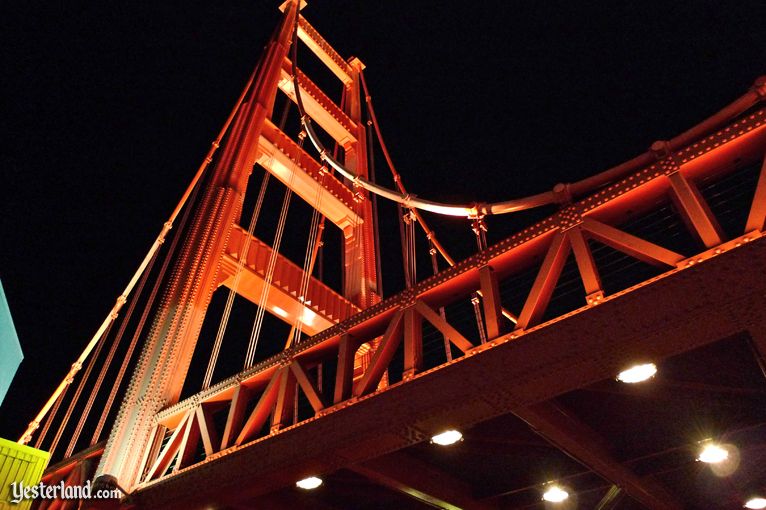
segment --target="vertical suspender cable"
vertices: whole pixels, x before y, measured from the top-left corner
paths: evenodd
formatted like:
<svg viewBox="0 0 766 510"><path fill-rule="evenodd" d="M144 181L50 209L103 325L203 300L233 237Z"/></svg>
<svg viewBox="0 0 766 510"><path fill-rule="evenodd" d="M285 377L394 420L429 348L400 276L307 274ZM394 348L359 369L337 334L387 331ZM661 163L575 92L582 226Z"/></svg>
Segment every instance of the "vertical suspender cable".
<svg viewBox="0 0 766 510"><path fill-rule="evenodd" d="M404 219L405 225L405 231L407 239L408 251L408 258L410 267L409 271L411 279L413 285L417 284L417 259L416 248L415 229L414 222L416 221L415 217L409 209Z"/></svg>
<svg viewBox="0 0 766 510"><path fill-rule="evenodd" d="M372 122L382 151L394 181L397 187L402 194L407 195L408 193L401 180L401 176L397 171L384 140L382 134L374 109L364 75L363 71L360 71L360 78L365 96L369 115ZM439 242L434 231L430 229L423 216L417 208L413 208L412 211L417 221L434 247L450 266L454 266L456 262L450 255L444 246ZM502 314L512 322L516 324L517 318L503 307Z"/></svg>
<svg viewBox="0 0 766 510"><path fill-rule="evenodd" d="M246 354L244 368L247 369L253 365L255 355L265 315L265 309L275 268L284 231L287 215L292 195L292 191L291 187L294 180L296 164L293 164L284 197L268 265L264 279L264 283L259 302ZM299 147L302 148L305 137L302 133L300 137Z"/></svg>
<svg viewBox="0 0 766 510"><path fill-rule="evenodd" d="M243 238L233 284L229 291L224 311L219 326L212 351L202 385L203 390L209 388L213 375L233 306L233 301L236 296L246 262L255 228L259 218L271 174L267 170L264 175L256 202L249 224L247 232L247 238ZM279 125L279 129L283 132L291 104L288 100L283 109Z"/></svg>
<svg viewBox="0 0 766 510"><path fill-rule="evenodd" d="M410 288L413 282L410 274L409 253L407 247L407 237L404 220L404 211L402 205L397 203L397 211L402 255L402 259L405 283L405 288Z"/></svg>
<svg viewBox="0 0 766 510"><path fill-rule="evenodd" d="M220 350L225 332L227 327L234 301L248 255L255 226L258 220L269 181L270 177L270 172L264 172L264 174L255 206L252 215L247 232L247 236L243 236L242 243L238 257L238 261L233 284L229 291L223 314L219 326L211 354L202 385L203 390L209 388Z"/></svg>
<svg viewBox="0 0 766 510"><path fill-rule="evenodd" d="M435 275L439 272L437 255L437 251L435 248L431 239L429 239L429 253L432 265L432 274ZM451 345L449 339L446 335L442 334L447 362L452 361L452 356ZM438 312L442 319L446 321L445 307L439 307Z"/></svg>
<svg viewBox="0 0 766 510"><path fill-rule="evenodd" d="M378 197L375 193L371 194L372 208L372 215L374 242L374 248L376 267L376 289L379 296L383 297L383 289L381 265L380 248L379 222L378 211ZM372 182L376 182L375 162L373 142L372 125L372 121L368 119L366 132L367 136L367 144L368 164L369 174Z"/></svg>

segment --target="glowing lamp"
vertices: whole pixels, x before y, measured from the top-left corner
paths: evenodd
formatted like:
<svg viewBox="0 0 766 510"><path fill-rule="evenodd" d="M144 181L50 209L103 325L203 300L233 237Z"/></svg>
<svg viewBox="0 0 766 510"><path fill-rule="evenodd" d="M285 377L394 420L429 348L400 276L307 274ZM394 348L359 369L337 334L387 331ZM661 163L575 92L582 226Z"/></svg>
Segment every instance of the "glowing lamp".
<svg viewBox="0 0 766 510"><path fill-rule="evenodd" d="M728 459L729 453L726 449L719 445L714 443L707 443L702 449L698 457L699 461L710 464L718 464Z"/></svg>
<svg viewBox="0 0 766 510"><path fill-rule="evenodd" d="M543 495L543 500L548 502L555 503L561 503L568 499L569 495L567 491L560 487L556 485L552 485L547 488Z"/></svg>
<svg viewBox="0 0 766 510"><path fill-rule="evenodd" d="M758 510L762 509L766 509L766 498L755 497L750 499L745 503L744 508Z"/></svg>
<svg viewBox="0 0 766 510"><path fill-rule="evenodd" d="M322 485L323 482L322 479L314 476L311 476L296 482L296 486L302 489L307 490L312 490Z"/></svg>
<svg viewBox="0 0 766 510"><path fill-rule="evenodd" d="M433 436L431 440L434 443L442 446L446 446L454 444L462 439L462 433L456 430L449 430Z"/></svg>
<svg viewBox="0 0 766 510"><path fill-rule="evenodd" d="M646 363L648 364L635 365L619 373L616 379L624 383L632 384L645 381L653 377L657 372L657 368L655 364L651 363Z"/></svg>

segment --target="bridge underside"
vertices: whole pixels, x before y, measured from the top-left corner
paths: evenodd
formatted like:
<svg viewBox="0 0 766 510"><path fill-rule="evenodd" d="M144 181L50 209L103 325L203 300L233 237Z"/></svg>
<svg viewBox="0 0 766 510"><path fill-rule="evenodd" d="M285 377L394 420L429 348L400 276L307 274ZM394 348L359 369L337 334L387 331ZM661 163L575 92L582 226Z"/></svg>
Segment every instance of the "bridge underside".
<svg viewBox="0 0 766 510"><path fill-rule="evenodd" d="M143 508L346 508L361 500L376 508L524 508L540 506L540 480L554 479L577 486L578 508L626 508L710 508L709 500L724 508L742 506L732 495L764 485L766 476L758 466L766 465L766 376L760 363L766 355L766 240L762 237L696 265L655 278L597 306L585 308L526 332L517 339L508 334L454 361L344 406L326 409L333 419L314 419L234 449L140 488L131 499ZM716 476L707 465L695 461L695 442L718 437L725 430L724 440L737 445L743 465L723 483L715 483ZM619 384L613 378L623 368L643 358L659 363L659 375L651 382L634 388ZM427 439L448 427L463 430L464 442L441 449ZM311 474L321 474L326 484L316 491L305 492L294 487L295 481ZM610 490L613 483L622 487L621 493Z"/></svg>

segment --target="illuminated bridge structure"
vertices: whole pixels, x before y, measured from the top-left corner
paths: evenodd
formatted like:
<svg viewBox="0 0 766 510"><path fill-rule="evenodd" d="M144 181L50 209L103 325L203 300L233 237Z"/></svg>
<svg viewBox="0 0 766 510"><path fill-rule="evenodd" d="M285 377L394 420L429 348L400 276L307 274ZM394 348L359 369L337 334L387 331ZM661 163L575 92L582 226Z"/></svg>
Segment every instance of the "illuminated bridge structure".
<svg viewBox="0 0 766 510"><path fill-rule="evenodd" d="M138 274L157 276L160 248L169 250L150 299L151 280L140 282L135 301L148 305L135 337L141 355L131 363L132 346L115 382L92 441L79 440L95 395L80 418L78 403L90 376L98 393L118 346L104 333L126 300L121 298L81 360L22 439L50 448L49 433L64 419L52 445L70 439L69 449L44 474L47 482L116 484L129 495L119 501L86 502L85 507L151 509L222 508L555 508L541 497L555 484L570 494L561 508L633 509L740 508L750 496L766 491L766 193L766 117L764 80L716 115L672 140L655 143L647 153L597 176L510 205L465 207L479 240L477 253L457 263L450 258L392 167L404 211L404 240L420 225L445 268L392 296L380 296L375 216L371 145L377 127L358 58L344 60L301 15L297 2L285 2L283 20L230 118L176 212L190 211L171 243L163 243L168 224ZM293 327L285 349L181 398L212 295L229 289ZM315 273L324 220L315 225L303 267L294 263L242 222L243 206L253 165L277 179L341 231L343 288L335 290ZM551 216L491 246L484 245L483 214L554 203ZM296 67L292 46L302 43L343 83L343 100L337 104ZM299 105L307 128L296 140L287 135L274 106L279 93ZM655 363L659 373L647 383L630 385L614 380L619 371L640 362ZM730 457L718 466L697 461L699 449L711 440L723 444ZM335 148L333 160L314 151L313 124ZM431 437L448 429L462 432L462 441L446 448L430 442ZM324 484L312 492L294 487L296 482L310 476L322 477ZM77 501L38 502L38 508L76 508ZM332 160L360 178L352 180L333 170ZM122 400L118 413L108 413L116 394ZM81 421L72 433L66 422L73 416ZM263 342L280 343L265 330Z"/></svg>

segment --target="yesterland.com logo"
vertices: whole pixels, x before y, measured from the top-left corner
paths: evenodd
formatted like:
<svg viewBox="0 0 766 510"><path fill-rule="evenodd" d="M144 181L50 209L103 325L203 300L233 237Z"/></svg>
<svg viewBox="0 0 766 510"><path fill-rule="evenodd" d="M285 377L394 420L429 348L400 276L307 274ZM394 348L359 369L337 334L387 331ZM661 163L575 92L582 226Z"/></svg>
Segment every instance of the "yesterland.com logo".
<svg viewBox="0 0 766 510"><path fill-rule="evenodd" d="M24 500L37 499L44 499L48 500L59 499L64 499L77 500L119 498L122 492L117 489L99 489L94 492L92 486L92 482L88 480L82 485L66 485L63 481L57 484L52 485L48 485L42 482L34 485L27 485L22 482L14 482L10 484L11 492L10 503L17 504Z"/></svg>

